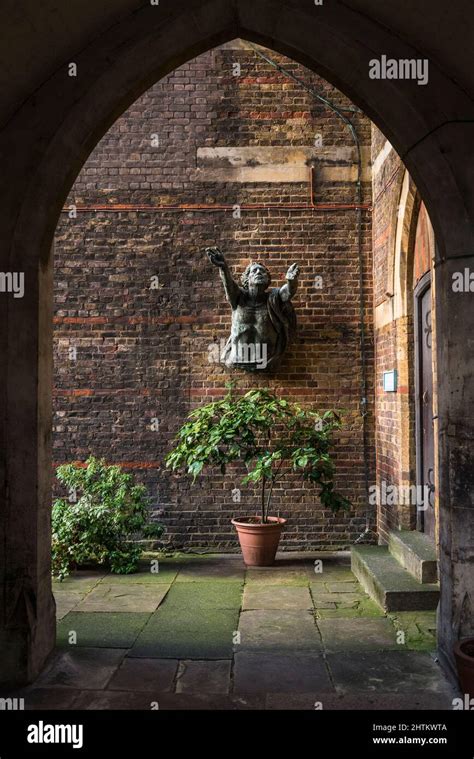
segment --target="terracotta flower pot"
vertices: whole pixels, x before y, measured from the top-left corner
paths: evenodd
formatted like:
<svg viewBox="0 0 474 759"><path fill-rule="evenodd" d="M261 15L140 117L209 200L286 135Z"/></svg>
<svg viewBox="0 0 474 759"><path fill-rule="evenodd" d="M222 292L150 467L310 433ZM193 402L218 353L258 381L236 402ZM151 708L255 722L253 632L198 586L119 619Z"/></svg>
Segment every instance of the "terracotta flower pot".
<svg viewBox="0 0 474 759"><path fill-rule="evenodd" d="M470 697L474 697L474 638L468 638L457 642L454 646L454 654L457 666L459 679L463 692L470 695Z"/></svg>
<svg viewBox="0 0 474 759"><path fill-rule="evenodd" d="M232 524L236 527L243 556L244 561L247 566L269 566L273 565L281 534L286 519L278 517L268 517L268 523L262 524L260 517L245 517L232 520Z"/></svg>

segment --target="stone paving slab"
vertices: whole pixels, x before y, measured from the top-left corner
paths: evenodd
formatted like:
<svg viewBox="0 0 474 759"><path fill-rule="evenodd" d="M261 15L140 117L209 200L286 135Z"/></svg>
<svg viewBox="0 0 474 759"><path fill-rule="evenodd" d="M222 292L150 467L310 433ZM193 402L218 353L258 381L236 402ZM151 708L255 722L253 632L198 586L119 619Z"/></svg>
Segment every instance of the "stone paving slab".
<svg viewBox="0 0 474 759"><path fill-rule="evenodd" d="M173 554L168 552L152 551L145 551L139 565L148 564L154 560L158 560L171 566L174 565L179 569L189 564L198 564L200 565L207 564L225 563L239 561L243 564L242 556L240 550L233 553L211 553L205 552L191 553L176 552Z"/></svg>
<svg viewBox="0 0 474 759"><path fill-rule="evenodd" d="M74 611L79 612L152 612L156 610L168 592L169 585L160 583L156 585L124 583L109 583L104 580L85 596L76 606Z"/></svg>
<svg viewBox="0 0 474 759"><path fill-rule="evenodd" d="M65 590L54 594L56 605L56 617L58 621L62 619L80 603L87 593L80 591Z"/></svg>
<svg viewBox="0 0 474 759"><path fill-rule="evenodd" d="M113 573L109 573L103 578L104 582L116 584L114 583L118 582L125 584L129 583L134 584L159 584L164 583L169 585L174 581L178 574L179 570L179 565L165 561L155 560L158 561L158 566L149 562L144 564L140 563L139 571L130 574L122 575Z"/></svg>
<svg viewBox="0 0 474 759"><path fill-rule="evenodd" d="M452 689L445 679L439 667L428 654L419 652L399 651L385 651L381 652L359 652L356 658L350 653L327 654L327 662L338 691L356 693L363 691L377 695L381 692L401 695L400 708L403 708L403 703L408 704L413 693L424 694L424 708L430 708L430 699L436 695L447 699L451 702L453 695Z"/></svg>
<svg viewBox="0 0 474 759"><path fill-rule="evenodd" d="M136 711L146 711L157 710L161 707L160 700L165 694L161 693L155 694L143 691L91 690L84 690L79 695L74 705L74 710L113 710Z"/></svg>
<svg viewBox="0 0 474 759"><path fill-rule="evenodd" d="M302 559L307 563L314 563L315 559L320 559L333 565L337 565L350 566L351 556L351 550L336 550L322 550L299 552L285 552L285 556L290 557L294 557L294 560Z"/></svg>
<svg viewBox="0 0 474 759"><path fill-rule="evenodd" d="M354 693L299 693L267 694L265 706L266 710L304 710L313 711L322 709L326 711L334 710L369 711L387 710L392 711L401 710L405 711L432 710L452 710L451 698L442 694L423 691L396 694L384 692L360 692Z"/></svg>
<svg viewBox="0 0 474 759"><path fill-rule="evenodd" d="M354 618L384 618L385 614L379 606L369 598L364 597L354 606L343 603L335 603L332 607L329 603L323 607L319 604L316 609L316 615L317 619Z"/></svg>
<svg viewBox="0 0 474 759"><path fill-rule="evenodd" d="M433 651L436 649L436 611L419 611L409 612L397 612L388 615L396 631L403 631L405 634L405 647L410 650Z"/></svg>
<svg viewBox="0 0 474 759"><path fill-rule="evenodd" d="M292 585L307 587L308 583L308 577L305 568L296 568L289 566L285 567L276 566L265 568L256 568L252 567L247 569L246 578L246 584L250 585L254 583L261 585L272 585L281 584L289 586Z"/></svg>
<svg viewBox="0 0 474 759"><path fill-rule="evenodd" d="M193 710L228 711L264 709L265 701L264 696L254 695L242 697L229 695L209 694L198 695L181 693L177 694L167 693L162 693L155 699L150 699L150 694L144 693L132 693L128 691L83 691L75 703L74 708L80 710L138 710L149 711L154 709L159 711L172 710L188 711Z"/></svg>
<svg viewBox="0 0 474 759"><path fill-rule="evenodd" d="M322 563L322 571L315 571L315 565L310 566L306 570L307 575L310 582L319 583L335 583L354 582L356 579L351 570L349 565L341 565L328 563L323 560Z"/></svg>
<svg viewBox="0 0 474 759"><path fill-rule="evenodd" d="M315 692L301 692L297 693L287 692L267 693L265 701L265 710L280 710L284 711L289 710L306 711L325 710L328 708L327 704L339 698L335 692L328 693L313 691Z"/></svg>
<svg viewBox="0 0 474 759"><path fill-rule="evenodd" d="M51 710L55 711L60 710L69 710L75 708L75 703L82 692L71 688L62 688L56 687L46 688L33 687L28 690L24 689L18 692L24 699L24 706L26 711L33 710ZM2 691L2 696L5 697Z"/></svg>
<svg viewBox="0 0 474 759"><path fill-rule="evenodd" d="M125 649L79 648L56 651L47 667L35 682L35 687L74 688L80 690L85 688L98 689L105 688L127 652Z"/></svg>
<svg viewBox="0 0 474 759"><path fill-rule="evenodd" d="M171 607L167 610L161 609L152 615L146 627L142 630L128 656L134 657L194 659L230 659L232 655L232 645L238 622L238 610L220 609L207 609L198 613L191 610L180 610Z"/></svg>
<svg viewBox="0 0 474 759"><path fill-rule="evenodd" d="M322 635L324 649L328 652L343 652L352 651L357 653L367 651L398 649L399 645L396 642L395 632L389 620L385 618L339 618L335 619L318 619L318 626Z"/></svg>
<svg viewBox="0 0 474 759"><path fill-rule="evenodd" d="M420 711L427 710L452 710L452 700L450 695L423 691L400 694L379 692L375 693L350 693L340 694L315 692L309 693L278 693L235 695L204 693L200 694L194 693L177 694L160 692L155 695L145 691L78 690L62 688L35 688L25 695L25 710L101 710L105 709L130 710L209 710L299 710L316 711L321 703L324 711L335 710L366 710L370 711L387 710L393 711L398 710Z"/></svg>
<svg viewBox="0 0 474 759"><path fill-rule="evenodd" d="M433 647L435 620L433 612L397 612L389 617L361 590L347 562L337 556L280 554L275 567L246 569L240 556L161 556L150 554L135 574L125 576L83 570L54 585L59 620L59 648L39 681L25 689L26 708L79 709L200 709L225 710L248 709L316 709L320 701L324 709L451 709L453 695L436 664L421 648ZM405 646L396 645L396 632L402 628L408 635ZM68 645L67 636L71 628L79 634L77 646ZM315 573L313 559L323 560L323 573ZM150 571L157 561L159 573Z"/></svg>
<svg viewBox="0 0 474 759"><path fill-rule="evenodd" d="M124 658L121 664L108 684L108 689L114 690L143 691L153 693L170 692L174 690L175 679L178 669L179 660L166 659L162 660L156 659L140 659Z"/></svg>
<svg viewBox="0 0 474 759"><path fill-rule="evenodd" d="M336 611L337 609L336 602L328 600L323 600L320 598L314 600L314 607L317 613L316 618L322 617L321 610L327 610ZM338 616L340 615L335 615Z"/></svg>
<svg viewBox="0 0 474 759"><path fill-rule="evenodd" d="M242 611L239 623L240 643L234 646L234 651L241 651L258 650L263 654L275 652L289 652L307 650L318 653L321 649L320 637L311 613L304 611L262 610Z"/></svg>
<svg viewBox="0 0 474 759"><path fill-rule="evenodd" d="M313 592L312 596L315 608L336 608L336 604L340 608L353 608L365 598L365 594L359 593L345 593Z"/></svg>
<svg viewBox="0 0 474 759"><path fill-rule="evenodd" d="M179 669L177 677L176 693L182 693L202 695L207 693L212 694L228 694L230 689L231 667L232 663L230 660L216 661L194 661L181 661L179 665Z"/></svg>
<svg viewBox="0 0 474 759"><path fill-rule="evenodd" d="M174 583L167 596L163 608L167 610L172 608L188 610L211 609L239 609L242 601L243 584L238 582L225 582L213 583L200 581L198 582L188 582Z"/></svg>
<svg viewBox="0 0 474 759"><path fill-rule="evenodd" d="M360 586L358 582L354 579L353 581L347 582L338 581L336 582L331 581L327 583L328 592L336 594L348 593L352 593L356 592L360 590Z"/></svg>
<svg viewBox="0 0 474 759"><path fill-rule="evenodd" d="M273 568L283 568L288 567L291 569L302 569L308 565L312 560L310 553L302 552L296 552L278 551L274 563ZM265 567L262 569L272 569L272 567Z"/></svg>
<svg viewBox="0 0 474 759"><path fill-rule="evenodd" d="M245 588L242 608L245 610L259 609L274 610L308 610L312 608L312 602L308 587L276 585L260 585L255 582Z"/></svg>
<svg viewBox="0 0 474 759"><path fill-rule="evenodd" d="M369 596L360 589L356 592L352 592L345 590L341 592L327 592L328 584L311 583L311 593L315 609L316 609L316 619L350 618L365 617L384 617L385 615L382 609L376 603L371 600ZM340 585L345 585L345 583L340 583Z"/></svg>
<svg viewBox="0 0 474 759"><path fill-rule="evenodd" d="M199 560L194 560L186 562L177 575L176 582L211 582L215 583L222 582L232 582L243 583L245 576L246 568L241 558L237 559L229 559L225 561L215 559L203 561Z"/></svg>
<svg viewBox="0 0 474 759"><path fill-rule="evenodd" d="M57 580L53 580L52 584L53 592L54 594L65 591L88 592L94 587L107 575L107 571L95 571L80 570L73 572L62 581Z"/></svg>
<svg viewBox="0 0 474 759"><path fill-rule="evenodd" d="M132 646L140 631L144 627L150 616L148 613L119 613L83 612L70 612L57 626L57 646L62 647L71 647L69 640L71 630L77 634L77 642L71 645L81 647L128 648Z"/></svg>
<svg viewBox="0 0 474 759"><path fill-rule="evenodd" d="M242 652L235 655L234 674L234 694L255 694L282 693L323 692L331 691L332 687L323 657L319 655L306 652L297 652L290 654L270 654L262 652Z"/></svg>

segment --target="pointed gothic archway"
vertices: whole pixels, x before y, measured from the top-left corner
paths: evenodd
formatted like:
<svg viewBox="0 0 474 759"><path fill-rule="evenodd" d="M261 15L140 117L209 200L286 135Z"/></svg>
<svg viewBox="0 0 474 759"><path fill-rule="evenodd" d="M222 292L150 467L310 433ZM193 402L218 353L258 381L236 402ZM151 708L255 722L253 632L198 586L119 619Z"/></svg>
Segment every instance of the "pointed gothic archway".
<svg viewBox="0 0 474 759"><path fill-rule="evenodd" d="M0 370L2 428L0 540L3 547L1 562L0 644L3 651L0 679L8 683L34 679L54 644L54 617L49 574L49 516L50 504L52 240L61 206L85 159L115 119L156 80L199 53L238 36L265 45L307 65L343 91L384 131L409 168L433 221L439 252L436 268L437 329L441 337L438 354L440 511L441 515L441 607L439 637L442 654L450 660L452 639L473 632L472 466L474 430L465 408L473 408L472 360L466 354L474 327L470 293L452 293L451 274L472 263L474 247L474 176L471 146L474 140L474 101L468 87L459 85L456 43L442 66L431 60L429 85L420 88L415 82L368 79L369 60L387 54L397 58L428 56L432 46L429 31L410 34L409 7L406 26L398 2L381 13L371 0L316 5L300 0L176 0L171 4L144 4L123 0L118 10L70 7L59 12L54 3L43 2L26 44L32 62L26 74L15 58L15 50L7 46L9 91L1 117L0 149L4 157L2 202L0 206L2 271L24 271L26 290L24 299L3 299L0 305L3 329L0 337L3 360ZM67 76L70 62L77 65L77 77ZM57 29L55 19L63 12L67 16Z"/></svg>

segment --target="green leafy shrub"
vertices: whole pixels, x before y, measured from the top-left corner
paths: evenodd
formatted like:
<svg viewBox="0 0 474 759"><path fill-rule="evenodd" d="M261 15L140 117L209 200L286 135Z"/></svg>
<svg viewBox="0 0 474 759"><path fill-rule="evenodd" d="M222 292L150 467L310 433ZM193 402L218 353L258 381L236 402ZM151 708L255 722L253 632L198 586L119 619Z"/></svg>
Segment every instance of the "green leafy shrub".
<svg viewBox="0 0 474 759"><path fill-rule="evenodd" d="M268 389L256 389L236 397L231 386L223 399L202 406L191 412L178 434L176 447L166 456L166 465L173 470L183 470L195 480L206 467L216 466L225 474L228 463L242 460L248 471L241 483L261 483L261 521L266 522L275 483L291 472L299 473L302 479L319 486L321 503L334 511L350 508L350 502L334 490L335 465L330 450L333 444L333 432L341 427L340 416L333 410L322 413L302 409L299 405L278 397Z"/></svg>
<svg viewBox="0 0 474 759"><path fill-rule="evenodd" d="M162 525L149 523L148 499L145 486L135 484L133 475L126 473L119 465L107 465L104 460L90 457L84 466L69 464L58 467L56 476L67 489L75 494L75 502L62 498L55 500L52 511L52 574L61 579L67 576L73 566L89 563L108 564L112 572L126 574L136 571L142 549L132 539L138 534L159 537L163 531Z"/></svg>

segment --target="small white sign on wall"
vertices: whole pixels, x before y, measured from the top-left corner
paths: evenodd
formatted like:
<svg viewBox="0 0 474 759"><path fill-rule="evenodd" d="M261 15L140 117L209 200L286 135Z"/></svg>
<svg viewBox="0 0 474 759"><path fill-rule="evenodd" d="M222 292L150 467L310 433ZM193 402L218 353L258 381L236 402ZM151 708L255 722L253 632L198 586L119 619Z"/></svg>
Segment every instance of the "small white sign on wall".
<svg viewBox="0 0 474 759"><path fill-rule="evenodd" d="M396 392L397 388L397 370L391 370L383 373L383 388L385 392Z"/></svg>

